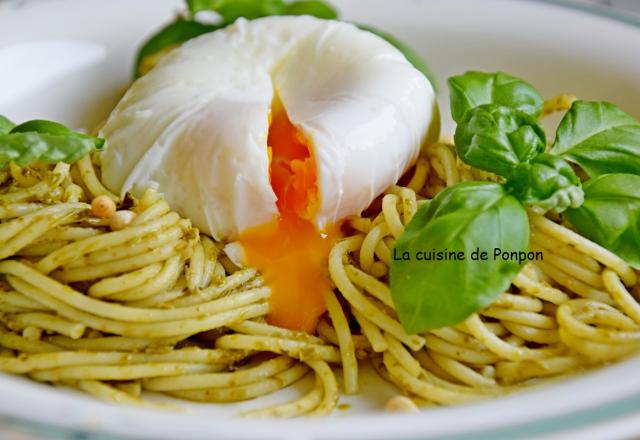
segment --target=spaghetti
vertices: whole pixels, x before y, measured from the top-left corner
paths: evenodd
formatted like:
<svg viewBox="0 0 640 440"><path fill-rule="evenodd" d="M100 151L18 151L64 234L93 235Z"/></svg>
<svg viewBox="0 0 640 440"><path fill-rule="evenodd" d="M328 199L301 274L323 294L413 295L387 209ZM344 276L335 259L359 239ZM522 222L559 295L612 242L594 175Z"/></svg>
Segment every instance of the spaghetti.
<svg viewBox="0 0 640 440"><path fill-rule="evenodd" d="M317 378L313 391L297 400L256 412L256 416L293 416L305 414L328 414L337 403L337 385L329 364L341 361L338 348L320 338L271 326L264 322L270 293L254 269L236 267L221 252L222 245L199 233L188 221L180 218L155 191L149 189L139 201L120 201L120 207L133 202L134 219L122 230L110 231L106 220L91 216L89 202L97 195L119 200L101 185L92 158L86 157L73 165L39 166L21 169L12 165L10 174L3 174L0 196L1 283L0 307L0 371L26 375L38 381L71 386L110 401L165 407L140 400L141 389L195 401L226 402L250 399L279 390L313 371Z"/></svg>
<svg viewBox="0 0 640 440"><path fill-rule="evenodd" d="M382 209L368 216L348 219L352 233L334 247L329 264L332 278L371 347L369 352L375 367L405 393L429 403L454 404L507 393L531 384L531 380L579 371L628 355L639 349L640 307L631 292L638 288L637 273L614 254L540 214L530 210L532 247L544 253L544 260L529 262L514 280L512 286L491 305L457 326L438 329L419 336L411 336L404 333L393 310L387 280L390 248L415 213L415 207L440 189L465 180L478 180L486 177L458 162L453 146L441 143L430 147L425 157L419 160L406 187L393 187L382 197ZM345 376L357 377L357 369L344 368Z"/></svg>
<svg viewBox="0 0 640 440"><path fill-rule="evenodd" d="M495 303L457 325L417 335L406 334L396 315L387 279L394 243L421 205L444 188L466 180L492 180L494 176L469 168L456 157L454 148L445 142L431 145L415 165L405 185L391 187L365 215L346 219L344 236L332 248L327 266L336 291L326 294L327 311L313 335L266 324L270 291L254 268L238 268L223 252L223 245L202 234L174 212L155 190L149 189L140 200L120 200L99 182L99 155L86 156L75 164L39 165L21 169L13 164L0 174L0 371L28 376L38 381L74 387L109 401L164 407L141 399L143 389L191 401L230 402L256 398L282 389L312 372L316 384L296 400L242 414L254 417L287 417L329 414L338 404L338 384L332 367L341 366L345 394L358 393L359 366L367 362L417 404L455 404L512 392L543 378L590 368L628 355L640 349L640 307L634 295L640 292L636 272L617 256L538 212L529 211L532 251L544 253L544 259L529 262ZM106 196L135 214L124 228L110 231L107 220L92 216L89 203L96 196ZM552 112L572 101L567 97L549 102L544 111Z"/></svg>

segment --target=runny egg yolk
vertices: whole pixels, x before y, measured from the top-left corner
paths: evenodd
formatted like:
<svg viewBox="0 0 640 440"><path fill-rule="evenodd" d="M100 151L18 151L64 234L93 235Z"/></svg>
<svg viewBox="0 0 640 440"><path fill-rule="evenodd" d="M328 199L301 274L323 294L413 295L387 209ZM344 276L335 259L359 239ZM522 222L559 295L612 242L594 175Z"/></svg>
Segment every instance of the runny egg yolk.
<svg viewBox="0 0 640 440"><path fill-rule="evenodd" d="M248 265L260 270L271 290L269 314L266 318L270 324L291 329L313 332L321 315L326 311L324 296L331 288L327 265L327 260L331 247L338 235L337 228L329 227L321 232L311 221L317 212L319 205L319 196L315 161L308 142L289 120L285 111L278 105L274 105L268 136L271 186L277 198L277 206L280 214L279 218L266 224L247 229L241 235L239 240L243 247Z"/></svg>

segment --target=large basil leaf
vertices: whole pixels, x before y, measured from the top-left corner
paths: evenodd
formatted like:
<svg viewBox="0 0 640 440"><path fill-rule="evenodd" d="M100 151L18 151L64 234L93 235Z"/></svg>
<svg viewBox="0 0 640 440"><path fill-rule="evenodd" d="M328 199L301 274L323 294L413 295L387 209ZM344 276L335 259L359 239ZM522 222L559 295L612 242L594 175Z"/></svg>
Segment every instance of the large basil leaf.
<svg viewBox="0 0 640 440"><path fill-rule="evenodd" d="M534 158L531 162L520 164L515 170L506 184L507 190L523 203L529 205L535 205L554 212L562 212L570 207L577 208L584 202L584 195L580 180L568 163L561 158L546 153L542 153Z"/></svg>
<svg viewBox="0 0 640 440"><path fill-rule="evenodd" d="M338 14L336 10L327 3L323 1L315 0L302 0L287 4L286 3L285 11L285 15L310 15L318 18L325 19L334 20L338 18Z"/></svg>
<svg viewBox="0 0 640 440"><path fill-rule="evenodd" d="M311 15L323 19L336 19L338 15L335 9L325 2L320 0L304 0L293 2L285 2L281 0L187 0L189 11L192 15L202 11L212 11L220 15L220 21L215 24L203 24L191 18L180 18L164 27L145 42L139 51L135 62L134 77L138 77L149 71L166 52L190 39L225 27L242 17L250 20L275 15Z"/></svg>
<svg viewBox="0 0 640 440"><path fill-rule="evenodd" d="M8 133L14 126L15 128L15 124L7 118L2 115L0 115L0 134Z"/></svg>
<svg viewBox="0 0 640 440"><path fill-rule="evenodd" d="M465 117L457 126L454 137L457 153L464 162L474 167L508 177L518 164L529 161L545 150L546 136L543 130L534 117L516 109L494 104L489 104L476 107L466 112Z"/></svg>
<svg viewBox="0 0 640 440"><path fill-rule="evenodd" d="M241 17L249 19L254 19L266 16L277 15L283 15L285 8L285 4L283 0L187 0L187 2L190 12L194 14L201 11L213 11L218 13L221 17L223 23L231 23Z"/></svg>
<svg viewBox="0 0 640 440"><path fill-rule="evenodd" d="M516 109L522 112L535 117L539 115L543 108L543 99L533 86L521 79L502 72L490 73L470 71L462 75L450 77L448 83L450 94L451 111L453 119L458 123L462 121L466 112L475 107L486 104L495 104Z"/></svg>
<svg viewBox="0 0 640 440"><path fill-rule="evenodd" d="M193 14L203 11L213 11L219 14L221 18L221 23L225 24L229 24L241 17L251 20L262 17L278 15L309 15L324 19L336 19L338 16L337 11L326 2L319 0L303 0L291 2L286 2L283 0L187 0L189 11Z"/></svg>
<svg viewBox="0 0 640 440"><path fill-rule="evenodd" d="M528 249L529 231L527 215L520 203L499 184L486 182L465 182L446 189L428 204L421 207L396 243L390 270L391 293L401 322L408 332L415 333L459 323L474 312L488 305L507 288L522 266L522 262L493 257L494 250L498 248L502 252L524 252ZM436 261L421 261L417 259L418 252L463 252L465 259L461 261L444 260ZM471 255L477 249L488 253L488 260L472 260ZM410 256L405 261L402 256Z"/></svg>
<svg viewBox="0 0 640 440"><path fill-rule="evenodd" d="M580 234L612 251L625 260L635 268L640 270L640 176L625 174L605 174L589 181L584 185L585 199L583 205L576 209L570 209L565 212L565 216Z"/></svg>
<svg viewBox="0 0 640 440"><path fill-rule="evenodd" d="M565 114L558 127L555 141L550 152L563 157L581 166L590 177L595 177L603 174L616 173L626 173L640 175L640 123L632 117L614 105L606 102L597 102L575 101L569 111Z"/></svg>
<svg viewBox="0 0 640 440"><path fill-rule="evenodd" d="M173 48L192 38L215 30L222 27L218 25L203 24L192 20L186 20L181 18L176 21L167 25L156 33L143 44L139 51L135 62L134 71L134 77L138 77L144 74L154 66L160 57Z"/></svg>
<svg viewBox="0 0 640 440"><path fill-rule="evenodd" d="M55 135L65 135L72 134L83 137L90 137L80 133L73 132L72 130L60 123L46 120L30 120L15 126L11 129L10 133L25 133L30 132L45 133Z"/></svg>
<svg viewBox="0 0 640 440"><path fill-rule="evenodd" d="M12 161L21 166L25 166L37 161L48 163L66 162L71 163L76 161L91 151L102 148L105 140L76 132L56 122L41 120L33 120L13 127L8 133L0 133L0 168L5 166Z"/></svg>
<svg viewBox="0 0 640 440"><path fill-rule="evenodd" d="M308 15L323 19L338 19L338 12L327 2L320 0L301 0L287 3L283 0L187 0L190 15L203 11L211 11L220 14L220 21L215 24L204 24L196 21L192 18L180 18L174 22L169 24L160 30L143 44L137 55L134 68L134 78L141 76L150 70L165 53L188 40L197 36L223 28L232 23L239 18L254 19L268 16L283 15ZM409 62L429 79L434 88L436 88L435 78L423 59L410 47L390 34L371 26L359 24L359 28L373 33L384 39L402 52Z"/></svg>

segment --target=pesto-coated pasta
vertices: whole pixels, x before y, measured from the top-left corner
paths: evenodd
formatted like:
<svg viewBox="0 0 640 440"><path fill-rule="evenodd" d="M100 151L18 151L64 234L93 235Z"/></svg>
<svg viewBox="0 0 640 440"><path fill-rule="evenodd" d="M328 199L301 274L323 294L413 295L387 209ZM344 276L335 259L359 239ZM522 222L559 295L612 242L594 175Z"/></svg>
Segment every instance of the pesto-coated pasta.
<svg viewBox="0 0 640 440"><path fill-rule="evenodd" d="M0 184L0 372L26 375L38 381L74 387L104 400L167 410L173 406L144 401L145 390L197 402L236 402L271 394L312 373L316 378L296 399L240 413L247 417L326 416L338 406L339 392L358 393L361 363L370 362L382 377L419 404L458 404L507 394L529 386L531 380L569 374L627 356L640 350L640 311L637 273L619 257L563 225L558 219L529 209L531 249L544 253L544 260L529 262L495 301L457 325L417 334L407 334L395 311L388 279L394 245L420 207L443 189L465 180L489 180L495 177L461 163L449 142L428 145L401 184L390 187L366 213L344 220L344 233L331 249L326 266L334 289L325 294L326 311L313 334L268 324L271 291L260 273L250 267L238 267L224 251L224 244L200 233L188 220L179 217L156 190L149 188L139 200L112 195L101 183L98 162L87 155L75 164L38 165L26 170L12 164ZM110 230L108 222L91 215L90 202L95 196L107 196L121 209L131 210L133 220L121 230ZM561 96L545 103L544 114L569 106L574 97ZM335 367L341 367L343 388L339 391Z"/></svg>

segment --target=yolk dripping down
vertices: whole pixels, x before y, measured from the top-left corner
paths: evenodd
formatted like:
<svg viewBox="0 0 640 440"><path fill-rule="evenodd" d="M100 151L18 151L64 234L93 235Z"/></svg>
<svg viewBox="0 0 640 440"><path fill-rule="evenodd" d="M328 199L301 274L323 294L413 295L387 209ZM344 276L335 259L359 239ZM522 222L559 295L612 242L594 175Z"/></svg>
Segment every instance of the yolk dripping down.
<svg viewBox="0 0 640 440"><path fill-rule="evenodd" d="M260 270L272 292L270 299L270 312L267 318L269 323L282 327L310 332L314 330L319 318L325 311L324 293L331 288L327 266L328 255L337 235L336 230L319 231L311 221L317 212L319 201L315 160L306 140L291 123L281 106L274 105L268 136L271 186L277 197L277 206L281 216L272 222L244 230L239 240L244 249L248 264Z"/></svg>

